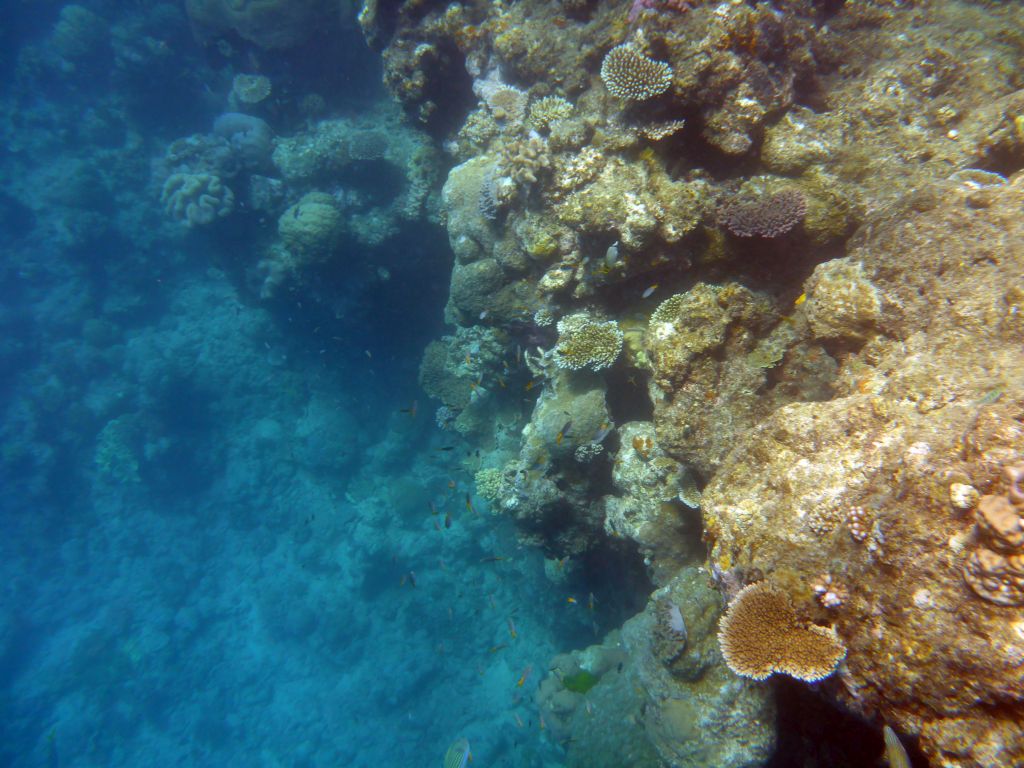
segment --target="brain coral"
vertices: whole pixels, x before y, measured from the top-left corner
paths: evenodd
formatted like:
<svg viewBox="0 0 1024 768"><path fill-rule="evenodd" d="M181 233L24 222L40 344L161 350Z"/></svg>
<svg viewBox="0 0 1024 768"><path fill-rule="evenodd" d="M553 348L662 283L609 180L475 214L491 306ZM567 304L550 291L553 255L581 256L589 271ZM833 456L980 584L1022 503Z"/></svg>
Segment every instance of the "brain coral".
<svg viewBox="0 0 1024 768"><path fill-rule="evenodd" d="M557 326L559 334L558 342L554 349L554 360L559 367L575 370L586 368L596 371L612 366L622 350L623 334L614 321L596 321L585 313L577 313L560 320Z"/></svg>
<svg viewBox="0 0 1024 768"><path fill-rule="evenodd" d="M672 83L672 68L666 63L653 60L644 55L631 44L625 43L611 49L604 58L600 72L601 78L611 94L622 99L638 101L649 99L666 92Z"/></svg>
<svg viewBox="0 0 1024 768"><path fill-rule="evenodd" d="M230 214L233 208L234 198L232 191L222 183L218 176L206 173L174 173L169 176L162 189L161 200L168 215L189 227L205 225Z"/></svg>
<svg viewBox="0 0 1024 768"><path fill-rule="evenodd" d="M747 586L736 595L720 623L719 642L725 661L737 675L763 681L777 671L811 683L831 675L845 655L845 647L834 630L802 623L786 594L768 582L759 582Z"/></svg>

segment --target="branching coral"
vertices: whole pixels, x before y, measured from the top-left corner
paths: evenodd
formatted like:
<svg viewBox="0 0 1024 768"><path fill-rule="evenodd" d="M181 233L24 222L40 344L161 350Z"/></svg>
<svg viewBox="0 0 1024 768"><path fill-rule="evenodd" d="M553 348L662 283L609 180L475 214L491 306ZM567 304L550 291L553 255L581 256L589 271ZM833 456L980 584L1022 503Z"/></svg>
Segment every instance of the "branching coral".
<svg viewBox="0 0 1024 768"><path fill-rule="evenodd" d="M529 126L535 130L547 130L555 120L565 119L572 115L573 109L573 104L560 96L546 96L535 101L530 108L529 115Z"/></svg>
<svg viewBox="0 0 1024 768"><path fill-rule="evenodd" d="M577 313L560 320L557 326L559 334L558 342L553 351L554 360L559 367L575 370L587 368L596 371L610 367L618 357L621 351L623 342L623 334L614 321L597 321L586 313Z"/></svg>
<svg viewBox="0 0 1024 768"><path fill-rule="evenodd" d="M777 672L810 682L823 679L832 674L845 655L845 647L833 629L801 623L787 594L768 582L764 581L749 585L739 592L730 604L720 623L719 642L724 657L731 670L740 676L762 681Z"/></svg>
<svg viewBox="0 0 1024 768"><path fill-rule="evenodd" d="M804 219L807 211L806 201L801 193L795 190L784 190L769 196L758 198L733 197L721 205L718 212L719 220L727 230L738 237L760 237L771 238L780 236L792 230Z"/></svg>
<svg viewBox="0 0 1024 768"><path fill-rule="evenodd" d="M672 83L672 68L666 63L650 59L628 42L611 49L604 58L600 72L601 78L610 93L615 96L627 100L640 101L650 99L667 91Z"/></svg>

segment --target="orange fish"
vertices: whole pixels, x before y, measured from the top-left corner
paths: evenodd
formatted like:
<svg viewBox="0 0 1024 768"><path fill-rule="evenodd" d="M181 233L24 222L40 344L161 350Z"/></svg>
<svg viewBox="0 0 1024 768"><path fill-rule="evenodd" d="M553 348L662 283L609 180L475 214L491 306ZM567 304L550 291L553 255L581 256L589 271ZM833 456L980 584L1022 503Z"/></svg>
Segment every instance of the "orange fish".
<svg viewBox="0 0 1024 768"><path fill-rule="evenodd" d="M470 494L467 493L465 499L465 503L467 511L475 516L477 514L472 502Z"/></svg>
<svg viewBox="0 0 1024 768"><path fill-rule="evenodd" d="M524 391L529 392L534 386L535 382L533 380L529 380L524 386Z"/></svg>
<svg viewBox="0 0 1024 768"><path fill-rule="evenodd" d="M532 665L527 665L524 669L522 674L517 682L517 687L523 687L525 683L528 679L532 671Z"/></svg>

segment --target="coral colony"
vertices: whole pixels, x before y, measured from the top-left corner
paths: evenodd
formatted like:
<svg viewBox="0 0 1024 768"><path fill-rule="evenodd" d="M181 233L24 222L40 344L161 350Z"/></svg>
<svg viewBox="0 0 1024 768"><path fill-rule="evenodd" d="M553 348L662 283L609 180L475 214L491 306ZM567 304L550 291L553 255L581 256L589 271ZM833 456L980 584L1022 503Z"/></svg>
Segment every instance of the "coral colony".
<svg viewBox="0 0 1024 768"><path fill-rule="evenodd" d="M1024 767L1024 35L1024 4L976 0L852 1L546 0L431 2L295 0L79 3L12 8L3 52L0 330L2 577L10 607L0 618L4 765L336 765L732 768L868 766L974 768Z"/></svg>

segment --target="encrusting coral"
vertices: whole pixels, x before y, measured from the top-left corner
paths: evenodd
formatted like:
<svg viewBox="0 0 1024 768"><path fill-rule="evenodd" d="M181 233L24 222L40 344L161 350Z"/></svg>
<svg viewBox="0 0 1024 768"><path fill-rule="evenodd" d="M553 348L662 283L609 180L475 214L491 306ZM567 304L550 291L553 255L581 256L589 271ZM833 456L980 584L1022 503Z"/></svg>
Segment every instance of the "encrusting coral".
<svg viewBox="0 0 1024 768"><path fill-rule="evenodd" d="M833 629L800 622L787 594L768 582L762 581L747 586L734 597L721 621L718 638L725 661L736 674L756 680L763 680L775 673L782 673L809 682L820 680L832 674L845 655L845 647Z"/></svg>

